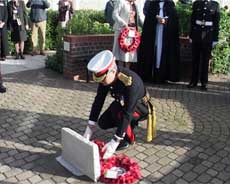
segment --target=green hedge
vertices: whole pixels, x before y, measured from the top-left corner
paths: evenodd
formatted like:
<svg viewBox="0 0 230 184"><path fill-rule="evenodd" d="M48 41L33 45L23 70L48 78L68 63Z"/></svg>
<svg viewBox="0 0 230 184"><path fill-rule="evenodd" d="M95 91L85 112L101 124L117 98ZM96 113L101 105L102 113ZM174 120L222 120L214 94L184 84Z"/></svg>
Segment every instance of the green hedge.
<svg viewBox="0 0 230 184"><path fill-rule="evenodd" d="M221 9L220 28L219 37L219 41L216 47L213 49L212 54L211 72L215 74L219 73L226 74L230 74L230 13L225 12L225 9ZM182 3L177 3L177 11L179 15L180 23L180 35L185 36L187 36L190 28L189 27L190 18L191 12L191 5L181 4Z"/></svg>
<svg viewBox="0 0 230 184"><path fill-rule="evenodd" d="M179 19L180 29L180 35L183 36L188 36L190 27L188 26L190 26L189 21L190 23L190 17L192 9L190 4L183 4L179 2L176 5L176 7Z"/></svg>
<svg viewBox="0 0 230 184"><path fill-rule="evenodd" d="M55 43L52 48L56 48L56 55L50 56L47 57L46 63L46 67L49 68L53 69L55 71L62 73L63 71L63 36L66 34L80 35L91 34L105 34L114 33L109 25L110 24L105 23L105 19L104 16L103 11L85 10L79 10L77 11L76 11L73 17L69 23L66 29L64 30L58 25L54 23L52 23L52 25L56 25L56 29L54 26L50 31L51 34L47 34L48 43ZM56 20L54 19L49 19L49 16L48 18L48 25L50 24L49 20Z"/></svg>
<svg viewBox="0 0 230 184"><path fill-rule="evenodd" d="M68 29L68 32L75 35L94 34L106 34L111 33L113 32L109 25L110 24L104 23L106 22L105 20L103 11L85 10L78 10L74 15L67 29Z"/></svg>
<svg viewBox="0 0 230 184"><path fill-rule="evenodd" d="M62 47L63 43L62 39L64 34L82 35L87 34L103 34L114 33L109 25L110 24L105 23L104 13L103 11L85 10L77 10L72 19L68 25L66 30L62 30L58 25L57 18L57 12L49 11L48 18L46 46L47 49L57 49L57 56L49 56L46 62L47 67L54 69L55 71L62 72ZM220 27L219 44L213 49L212 56L212 61L211 69L212 73L217 73L230 74L230 15L222 9L221 12L221 18ZM180 28L180 36L187 36L189 32L189 27L191 11L191 5L177 3L176 7L179 16Z"/></svg>
<svg viewBox="0 0 230 184"><path fill-rule="evenodd" d="M219 73L226 74L230 74L230 13L225 12L227 11L222 10L221 12L220 27L219 38L219 42L215 48L213 49L212 56L212 66L211 64L212 73Z"/></svg>

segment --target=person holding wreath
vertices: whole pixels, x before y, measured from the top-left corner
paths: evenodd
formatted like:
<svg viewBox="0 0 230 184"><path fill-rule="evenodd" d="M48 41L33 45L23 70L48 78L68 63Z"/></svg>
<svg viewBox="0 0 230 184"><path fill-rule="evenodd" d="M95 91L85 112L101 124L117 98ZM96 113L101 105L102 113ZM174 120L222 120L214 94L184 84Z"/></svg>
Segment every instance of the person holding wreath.
<svg viewBox="0 0 230 184"><path fill-rule="evenodd" d="M143 16L139 10L135 0L118 0L115 4L114 10L113 13L114 24L113 28L115 32L114 37L113 53L117 60L118 64L118 65L130 68L131 63L136 63L137 61L137 54L136 49L131 51L121 49L119 41L120 34L121 34L123 30L127 30L129 31L128 36L126 40L126 44L132 44L135 38L135 34L132 33L135 33L138 29L138 25L142 26L143 22Z"/></svg>

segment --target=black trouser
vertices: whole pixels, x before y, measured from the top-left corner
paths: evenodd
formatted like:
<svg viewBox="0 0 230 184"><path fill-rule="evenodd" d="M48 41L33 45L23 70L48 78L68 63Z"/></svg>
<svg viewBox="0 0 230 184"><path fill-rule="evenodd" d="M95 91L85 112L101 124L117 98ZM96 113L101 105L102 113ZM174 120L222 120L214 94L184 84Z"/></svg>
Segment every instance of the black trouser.
<svg viewBox="0 0 230 184"><path fill-rule="evenodd" d="M211 56L212 44L212 42L204 42L200 41L202 42L196 42L192 43L192 76L191 83L196 84L198 83L199 75L199 68L201 64L200 73L200 81L202 85L206 85L208 82L208 74L209 60Z"/></svg>
<svg viewBox="0 0 230 184"><path fill-rule="evenodd" d="M4 25L3 28L0 28L0 56L1 58L6 57L6 56L8 53L8 38L6 25Z"/></svg>
<svg viewBox="0 0 230 184"><path fill-rule="evenodd" d="M100 117L98 123L99 127L103 129L107 129L111 128L118 127L121 122L121 116L120 118L122 111L122 107L119 102L115 101L111 103L111 104L108 108ZM135 108L134 115L133 113L133 118L130 125L133 130L138 123L138 121L146 119L148 114L148 108L145 103L141 101L142 102L138 102Z"/></svg>

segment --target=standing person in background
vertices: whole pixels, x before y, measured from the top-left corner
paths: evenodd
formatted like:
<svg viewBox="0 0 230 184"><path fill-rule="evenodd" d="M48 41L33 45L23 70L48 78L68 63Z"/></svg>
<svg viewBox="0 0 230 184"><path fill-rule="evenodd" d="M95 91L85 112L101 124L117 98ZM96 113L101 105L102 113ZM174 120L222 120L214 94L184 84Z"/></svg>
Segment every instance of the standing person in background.
<svg viewBox="0 0 230 184"><path fill-rule="evenodd" d="M61 27L65 29L68 22L71 18L73 14L73 11L72 0L59 0L58 7L58 13L59 11L58 19L61 24Z"/></svg>
<svg viewBox="0 0 230 184"><path fill-rule="evenodd" d="M122 66L129 68L132 62L135 63L137 62L137 55L136 51L132 52L125 52L120 48L119 43L119 37L122 30L127 27L131 27L136 29L137 30L139 25L140 25L142 26L143 22L143 16L141 16L141 12L140 12L136 3L135 0L118 0L115 4L114 10L113 13L113 18L115 22L113 27L115 32L114 37L113 53L116 58L119 65Z"/></svg>
<svg viewBox="0 0 230 184"><path fill-rule="evenodd" d="M171 81L175 82L179 80L180 66L180 56L179 33L179 23L178 16L176 11L174 2L169 0L156 0L154 1L150 1L143 28L140 47L139 58L139 64L140 74L145 82L146 81L158 83L162 83L167 81Z"/></svg>
<svg viewBox="0 0 230 184"><path fill-rule="evenodd" d="M50 7L50 3L46 0L28 0L27 5L26 3L27 8L31 8L30 13L30 17L32 25L31 24L32 34L32 46L33 48L32 55L34 55L38 54L37 50L38 40L38 31L40 34L40 38L41 40L39 42L40 53L41 55L45 55L44 51L45 49L45 45L46 27L47 14L46 9L48 9Z"/></svg>
<svg viewBox="0 0 230 184"><path fill-rule="evenodd" d="M0 0L0 60L3 61L5 60L7 55L8 55L8 44L7 27L8 14L7 7L7 1L5 0Z"/></svg>
<svg viewBox="0 0 230 184"><path fill-rule="evenodd" d="M144 7L143 8L143 12L146 17L149 7L150 3L150 2L153 0L145 0Z"/></svg>
<svg viewBox="0 0 230 184"><path fill-rule="evenodd" d="M28 22L28 18L26 12L25 4L23 0L13 0L8 3L8 22L10 27L11 33L11 39L15 44L16 51L16 55L15 59L20 59L18 58L25 59L24 54L23 56L24 48L24 43L27 39L26 29L27 30L29 29Z"/></svg>
<svg viewBox="0 0 230 184"><path fill-rule="evenodd" d="M197 86L198 80L200 78L201 86L201 90L207 90L208 76L209 60L211 56L211 52L212 48L216 45L218 41L219 27L220 16L219 7L219 3L213 0L205 0L201 1L197 0L193 4L192 9L191 20L190 41L192 44L192 75L190 83L188 84L188 88L192 88ZM200 77L199 78L199 73L200 61L201 63Z"/></svg>
<svg viewBox="0 0 230 184"><path fill-rule="evenodd" d="M104 13L106 20L106 22L110 24L111 27L113 27L114 23L114 21L112 17L113 12L115 4L117 1L118 0L109 0L106 4Z"/></svg>

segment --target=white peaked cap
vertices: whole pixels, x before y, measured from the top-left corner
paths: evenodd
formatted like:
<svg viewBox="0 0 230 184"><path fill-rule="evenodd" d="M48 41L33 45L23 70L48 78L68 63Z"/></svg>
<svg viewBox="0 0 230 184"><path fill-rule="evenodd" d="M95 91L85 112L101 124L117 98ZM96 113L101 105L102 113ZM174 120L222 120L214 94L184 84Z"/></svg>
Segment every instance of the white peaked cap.
<svg viewBox="0 0 230 184"><path fill-rule="evenodd" d="M98 82L102 81L105 77L107 72L113 65L114 61L115 61L113 53L109 50L104 50L95 55L89 62L87 66L88 70L92 72L93 72L93 79L97 82Z"/></svg>

